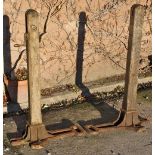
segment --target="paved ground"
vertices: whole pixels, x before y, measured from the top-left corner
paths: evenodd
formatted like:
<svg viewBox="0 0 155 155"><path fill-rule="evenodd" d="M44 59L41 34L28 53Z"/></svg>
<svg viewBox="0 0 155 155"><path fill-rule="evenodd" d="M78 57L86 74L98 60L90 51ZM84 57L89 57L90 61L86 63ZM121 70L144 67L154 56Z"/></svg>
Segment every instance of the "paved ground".
<svg viewBox="0 0 155 155"><path fill-rule="evenodd" d="M151 103L152 101L151 90L144 90L146 91L139 92L137 102L138 110L140 115L149 119L145 124L145 131L137 132L129 130L119 130L109 131L95 135L90 135L82 137L68 137L63 139L55 140L50 140L47 145L43 149L39 150L33 150L27 145L22 146L18 147L14 147L10 146L9 139L13 132L20 131L24 129L26 121L26 116L24 115L9 117L4 118L4 155L75 155L73 154L80 155L152 155L152 134L151 113L152 107ZM107 122L111 120L115 120L119 112L112 107L119 108L123 99L120 99L116 101L109 101L103 102L78 104L68 108L59 110L54 110L48 111L43 113L43 121L48 129L56 129L69 126L73 123L77 122L81 124L87 124L91 123L93 124L101 122Z"/></svg>

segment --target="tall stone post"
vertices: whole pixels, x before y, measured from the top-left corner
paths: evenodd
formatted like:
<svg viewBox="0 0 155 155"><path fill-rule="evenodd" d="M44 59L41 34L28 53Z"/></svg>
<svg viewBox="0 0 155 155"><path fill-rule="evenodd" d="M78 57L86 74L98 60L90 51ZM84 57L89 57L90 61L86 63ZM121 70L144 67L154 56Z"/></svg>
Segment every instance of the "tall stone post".
<svg viewBox="0 0 155 155"><path fill-rule="evenodd" d="M26 32L25 36L26 42L28 70L28 91L29 111L29 118L28 123L23 136L19 138L13 139L12 140L12 145L14 145L14 146L23 144L28 143L33 144L34 142L36 143L46 139L50 136L49 135L46 129L44 124L42 122L41 106L40 97L41 97L40 90L40 70L39 59L40 61L39 52L39 18L38 13L34 10L31 9L26 12Z"/></svg>
<svg viewBox="0 0 155 155"><path fill-rule="evenodd" d="M30 112L29 115L29 122L31 125L40 124L42 123L41 107L40 98L41 97L40 92L40 65L39 60L40 62L39 51L39 17L37 12L33 10L28 10L26 13L26 45L27 51L28 69L28 99Z"/></svg>
<svg viewBox="0 0 155 155"><path fill-rule="evenodd" d="M84 129L79 125L74 125L68 128L54 131L47 131L42 121L41 107L40 98L41 97L40 92L40 71L39 58L40 60L39 53L39 18L38 14L35 10L29 9L26 13L25 15L26 19L26 32L25 36L26 42L28 70L28 86L29 106L29 116L28 123L26 127L25 132L22 136L14 139L11 139L11 144L14 146L21 145L26 143L30 143L31 147L35 149L42 148L43 143L50 138L53 138L64 137L68 135L71 136L76 135L80 135L84 132L85 133Z"/></svg>
<svg viewBox="0 0 155 155"><path fill-rule="evenodd" d="M122 111L125 115L124 121L121 123L126 126L135 125L137 122L138 124L138 116L136 108L137 98L137 93L138 77L138 73L139 59L141 48L142 30L143 23L144 17L144 7L140 5L136 4L134 5L133 5L131 9L130 20L129 32L128 49L127 57L126 70L125 89L125 93L123 102L122 107Z"/></svg>
<svg viewBox="0 0 155 155"><path fill-rule="evenodd" d="M47 132L44 125L45 124L42 124L41 104L40 99L41 99L40 88L40 65L39 46L39 16L37 12L35 10L29 9L26 13L26 36L25 34L26 40L27 57L28 61L28 91L29 111L29 125L27 133L27 139L31 141L31 142L36 141L47 138L48 136Z"/></svg>

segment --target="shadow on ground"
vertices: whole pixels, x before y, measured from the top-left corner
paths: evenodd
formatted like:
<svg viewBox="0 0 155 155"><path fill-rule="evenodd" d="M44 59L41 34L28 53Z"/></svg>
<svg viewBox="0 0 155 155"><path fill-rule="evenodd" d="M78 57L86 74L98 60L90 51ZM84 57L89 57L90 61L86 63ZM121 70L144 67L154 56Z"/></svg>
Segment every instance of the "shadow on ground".
<svg viewBox="0 0 155 155"><path fill-rule="evenodd" d="M68 108L60 110L59 112L52 110L45 113L44 114L52 117L55 116L55 119L52 119L51 117L51 122L55 122L59 121L58 123L54 123L51 125L49 121L50 121L50 117L48 121L48 122L45 123L50 125L48 125L46 126L47 130L55 130L60 129L67 128L71 126L75 123L79 123L82 126L91 124L94 125L108 123L115 121L119 115L119 111L109 105L102 100L97 100L93 99L95 100L88 101L78 105L74 105ZM62 113L62 117L61 119L61 115ZM56 117L57 118L59 119L56 120ZM44 119L46 120L46 118Z"/></svg>

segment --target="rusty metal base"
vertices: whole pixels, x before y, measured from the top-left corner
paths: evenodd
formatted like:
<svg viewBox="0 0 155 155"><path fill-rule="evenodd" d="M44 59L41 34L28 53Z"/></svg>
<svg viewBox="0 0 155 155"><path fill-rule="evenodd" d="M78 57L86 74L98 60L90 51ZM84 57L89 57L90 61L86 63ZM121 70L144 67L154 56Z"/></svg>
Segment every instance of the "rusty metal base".
<svg viewBox="0 0 155 155"><path fill-rule="evenodd" d="M36 145L42 145L49 139L58 139L70 136L82 136L88 134L96 134L100 132L102 132L119 129L131 129L135 131L143 130L145 126L141 126L141 122L138 119L138 115L136 111L128 111L126 112L122 110L116 121L110 123L94 125L86 125L83 127L78 124L77 123L72 126L68 128L50 131L46 130L45 126L43 124L35 125L29 125L27 126L25 134L21 137L19 138L11 139L11 144L14 146L25 144Z"/></svg>
<svg viewBox="0 0 155 155"><path fill-rule="evenodd" d="M16 138L10 140L12 145L12 146L16 146L25 144L36 145L44 145L47 140L50 139L58 139L63 138L69 136L81 136L86 134L86 131L78 124L76 124L68 128L56 130L50 131L46 130L45 126L42 124L38 124L40 125L28 125L24 134L22 137Z"/></svg>
<svg viewBox="0 0 155 155"><path fill-rule="evenodd" d="M27 125L24 135L22 137L16 138L10 140L12 145L15 146L21 145L23 144L32 143L38 141L44 140L48 138L49 136L47 131L46 130L44 125L43 124L39 124L37 125Z"/></svg>
<svg viewBox="0 0 155 155"><path fill-rule="evenodd" d="M92 134L98 134L100 132L104 132L118 129L120 130L124 129L133 130L139 132L137 131L142 131L144 128L145 127L141 125L142 123L140 120L139 122L138 115L137 111L128 111L126 112L122 110L119 115L116 121L109 123L94 125L88 125L84 126L84 127L87 132L87 133Z"/></svg>
<svg viewBox="0 0 155 155"><path fill-rule="evenodd" d="M120 114L120 116L119 121L116 123L115 121L115 124L119 124L117 125L120 127L132 127L141 126L141 123L139 119L138 118L138 114L136 110L131 110L133 111L129 110L131 111L126 111L122 110ZM120 122L121 120L121 123L118 123Z"/></svg>
<svg viewBox="0 0 155 155"><path fill-rule="evenodd" d="M131 126L125 127L127 126L106 126L106 124L102 124L98 125L88 125L84 126L84 127L87 132L88 133L92 135L95 135L101 132L105 132L109 131L107 132L111 131L122 130L126 129L124 130L128 129L126 130L132 130L137 132L145 130L145 127L143 126L134 126L136 127Z"/></svg>

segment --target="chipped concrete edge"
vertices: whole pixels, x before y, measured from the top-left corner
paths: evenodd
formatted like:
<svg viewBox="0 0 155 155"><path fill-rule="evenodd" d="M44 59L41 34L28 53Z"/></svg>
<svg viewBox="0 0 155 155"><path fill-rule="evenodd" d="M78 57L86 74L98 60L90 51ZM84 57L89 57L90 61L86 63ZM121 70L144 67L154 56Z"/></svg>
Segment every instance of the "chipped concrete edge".
<svg viewBox="0 0 155 155"><path fill-rule="evenodd" d="M81 93L80 90L79 92L75 93L77 92L72 92L65 94L63 94L51 97L46 98L42 98L41 101L42 106L43 104L49 106L55 103L61 102L63 100L69 100L77 98ZM116 84L112 83L108 84L100 86L101 87L91 88L90 87L90 91L91 93L100 92L109 92L114 90L115 88L120 87L124 87L124 81L120 81L122 82L114 83ZM138 84L146 83L148 82L152 82L152 77L147 77L143 78L139 78L138 80ZM21 110L22 109L27 109L28 107L28 102L22 102L24 103L20 103ZM3 107L3 113L8 113L7 107Z"/></svg>

